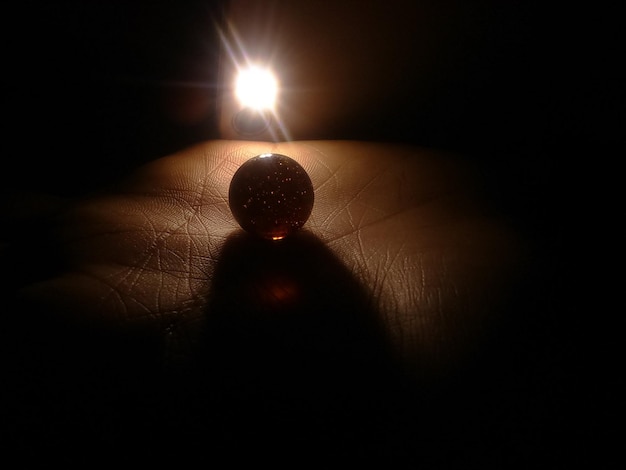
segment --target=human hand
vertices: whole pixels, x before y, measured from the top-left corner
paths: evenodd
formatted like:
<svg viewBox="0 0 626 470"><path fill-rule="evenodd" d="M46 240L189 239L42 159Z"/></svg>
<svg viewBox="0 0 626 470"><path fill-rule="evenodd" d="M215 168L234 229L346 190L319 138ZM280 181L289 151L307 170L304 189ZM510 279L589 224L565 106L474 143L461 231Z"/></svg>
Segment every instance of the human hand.
<svg viewBox="0 0 626 470"><path fill-rule="evenodd" d="M272 264L260 254L279 259L281 242L272 247L238 235L241 231L231 215L227 202L230 177L243 162L257 154L270 151L292 156L304 166L314 183L316 202L297 244L283 249L303 260L280 275L277 286L267 279L255 290L283 289L266 307L271 310L288 303L291 314L312 300L287 293L291 290L341 292L342 281L360 286L359 300L370 308L396 355L415 372L451 365L480 342L480 331L487 325L515 272L519 240L481 205L470 171L448 155L416 148L354 142L313 141L277 144L228 141L207 142L151 163L119 187L80 202L59 218L51 250L64 261L54 276L23 288L20 295L25 303L35 302L78 321L122 328L140 324L172 343L193 336L200 318L214 316L213 293L219 266L229 262L236 263L240 272L252 264ZM251 295L241 286L221 296L222 307ZM332 274L319 264L332 259L337 263ZM250 305L260 306L262 298L249 298Z"/></svg>
<svg viewBox="0 0 626 470"><path fill-rule="evenodd" d="M24 407L15 408L18 423L28 423L26 435L52 446L69 438L57 428L48 433L46 423L69 423L70 439L124 441L136 449L140 442L201 447L207 433L220 429L220 446L252 443L268 449L261 422L282 420L281 442L297 443L334 442L344 451L380 444L380 432L386 439L414 439L403 427L391 438L390 424L376 419L381 407L399 408L404 416L420 401L408 390L408 401L402 401L398 377L423 378L459 367L481 345L482 335L502 313L499 307L519 271L520 240L481 203L472 172L451 156L418 148L358 142L316 141L273 144L256 142L219 141L203 143L146 165L122 183L60 209L49 229L31 222L43 239L16 236L15 246L5 249L5 258L37 261L28 265L29 282L23 282L2 343L14 370L9 376L20 400L27 400L35 416L24 420ZM301 232L280 242L262 241L244 233L232 218L227 201L230 178L248 158L267 151L290 155L306 169L315 187L315 207ZM177 427L177 440L167 430Z"/></svg>

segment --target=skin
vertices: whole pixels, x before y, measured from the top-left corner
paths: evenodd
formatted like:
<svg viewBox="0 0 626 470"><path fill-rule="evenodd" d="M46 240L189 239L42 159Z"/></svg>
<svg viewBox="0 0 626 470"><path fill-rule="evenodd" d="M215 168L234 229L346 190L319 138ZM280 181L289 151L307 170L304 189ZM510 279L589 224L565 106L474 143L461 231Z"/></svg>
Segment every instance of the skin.
<svg viewBox="0 0 626 470"><path fill-rule="evenodd" d="M446 399L440 384L466 370L509 316L526 244L484 203L473 171L454 156L413 147L348 141L315 141L272 144L259 142L209 141L152 162L118 184L71 202L37 198L12 214L11 226L24 229L3 247L3 263L14 268L14 300L2 331L4 403L12 403L3 419L16 442L57 453L73 442L73 454L101 455L101 445L139 455L143 462L151 455L181 463L180 449L194 462L209 449L213 455L235 456L242 445L257 458L276 458L275 443L295 454L370 459L377 455L441 462L442 454L428 442L483 452L458 428L458 445L451 441L450 423L480 420L479 392L480 374L461 387L467 392ZM243 232L233 219L226 200L231 176L246 159L267 151L289 155L307 169L316 192L313 214L298 234L279 242L261 241ZM425 443L415 455L415 442ZM464 458L455 452L444 459Z"/></svg>
<svg viewBox="0 0 626 470"><path fill-rule="evenodd" d="M62 260L51 271L56 274L20 288L20 302L64 317L67 321L110 329L146 328L160 340L171 335L192 338L199 318L214 316L212 298L217 268L226 248L251 251L255 238L244 235L228 209L228 188L231 176L247 158L269 151L287 154L301 163L314 183L316 202L311 216L301 233L287 246L302 258L302 265L286 267L285 275L294 278L315 268L320 255L346 275L336 278L321 270L325 278L306 279L309 290L339 289L338 285L359 286L354 305L369 310L394 357L416 376L459 366L464 355L484 341L480 333L497 321L500 308L520 270L521 242L515 233L504 225L481 199L472 171L453 156L412 147L346 141L316 141L273 144L235 141L209 141L150 163L124 182L65 207L54 219L49 251ZM306 296L283 294L290 316L305 308ZM243 263L269 264L268 260L252 256ZM281 249L279 243L260 245L259 250ZM180 346L185 360L193 360L190 348ZM234 300L246 294L235 290L230 294ZM333 309L330 303L317 305L321 309ZM272 285L258 287L271 292Z"/></svg>

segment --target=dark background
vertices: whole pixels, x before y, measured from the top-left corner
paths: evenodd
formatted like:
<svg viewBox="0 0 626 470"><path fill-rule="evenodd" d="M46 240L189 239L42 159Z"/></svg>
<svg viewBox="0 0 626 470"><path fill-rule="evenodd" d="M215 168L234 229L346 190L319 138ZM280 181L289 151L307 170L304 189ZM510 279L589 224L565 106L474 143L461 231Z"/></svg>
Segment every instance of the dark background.
<svg viewBox="0 0 626 470"><path fill-rule="evenodd" d="M128 2L35 1L11 4L5 11L4 48L5 144L12 150L23 143L22 151L10 161L18 166L12 180L59 193L80 193L125 169L216 135L215 97L218 92L217 69L219 50L214 24L220 22L225 1L154 2L135 0ZM461 2L449 0L433 11L438 15L463 18L438 24L463 26L447 35L448 41L431 74L442 83L430 97L417 99L408 89L405 102L395 103L393 110L347 125L342 138L401 141L460 151L498 171L508 171L524 184L549 186L568 168L580 165L569 150L617 142L621 135L617 113L619 99L616 61L618 30L610 28L611 11L561 6L551 2L499 2L492 0ZM178 110L186 100L196 102L197 111L184 119ZM193 91L204 86L203 95Z"/></svg>
<svg viewBox="0 0 626 470"><path fill-rule="evenodd" d="M481 419L491 431L481 436L504 448L501 455L537 458L545 453L553 461L605 458L613 448L605 426L616 391L611 359L616 342L609 332L612 319L602 305L607 295L597 286L609 275L594 261L605 256L596 225L605 218L598 200L605 171L611 168L623 142L623 77L614 65L619 59L618 29L611 26L613 13L597 7L563 6L548 2L473 1L470 34L480 38L480 49L466 49L461 37L454 55L439 58L446 66L445 87L416 108L410 95L394 111L349 127L342 138L402 142L460 152L479 167L494 205L531 242L534 274L515 325L520 331L507 356L481 368L480 377L502 374L490 390L491 412L481 416L467 413L466 420ZM127 2L39 1L15 3L3 10L4 189L40 192L72 197L100 188L141 164L203 140L216 137L216 97L220 90L217 75L219 49L213 23L221 18L222 2ZM196 110L183 116L177 110L182 102ZM461 419L450 424L459 429L454 438L462 441ZM490 449L490 442L481 442L479 449ZM459 4L448 2L452 15ZM207 91L198 98L198 89Z"/></svg>

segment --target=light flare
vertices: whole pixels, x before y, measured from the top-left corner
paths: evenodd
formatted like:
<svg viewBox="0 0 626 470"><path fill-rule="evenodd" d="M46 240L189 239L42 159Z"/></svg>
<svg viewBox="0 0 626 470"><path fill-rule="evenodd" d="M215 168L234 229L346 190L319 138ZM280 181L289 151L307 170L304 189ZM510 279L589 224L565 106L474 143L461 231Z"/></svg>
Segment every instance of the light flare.
<svg viewBox="0 0 626 470"><path fill-rule="evenodd" d="M274 109L278 88L278 83L272 71L254 65L247 68L240 69L236 79L235 90L236 97L242 106L259 111Z"/></svg>
<svg viewBox="0 0 626 470"><path fill-rule="evenodd" d="M234 87L232 97L238 109L232 110L233 117L231 122L241 121L242 128L236 131L241 134L243 128L248 128L251 124L266 128L273 141L292 139L283 121L278 117L278 109L284 106L284 103L279 102L281 93L281 85L275 73L271 70L269 58L275 55L273 51L269 50L264 54L255 54L266 57L260 61L251 58L244 43L232 24L228 21L225 29L218 28L220 38L225 54L230 60L232 66L231 71L236 71L236 75L226 75L227 79Z"/></svg>

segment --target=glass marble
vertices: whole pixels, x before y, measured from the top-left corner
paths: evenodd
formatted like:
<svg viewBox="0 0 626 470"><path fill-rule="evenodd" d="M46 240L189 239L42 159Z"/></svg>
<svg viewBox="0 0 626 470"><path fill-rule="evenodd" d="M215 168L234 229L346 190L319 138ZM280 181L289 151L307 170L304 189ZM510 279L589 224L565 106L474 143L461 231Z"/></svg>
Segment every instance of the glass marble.
<svg viewBox="0 0 626 470"><path fill-rule="evenodd" d="M270 240L280 240L290 235L301 228L309 218L314 204L314 192L311 180L304 168L291 158L281 154L265 153L254 157L244 163L236 172L231 181L229 191L229 206L235 219L243 229L262 238Z"/></svg>

